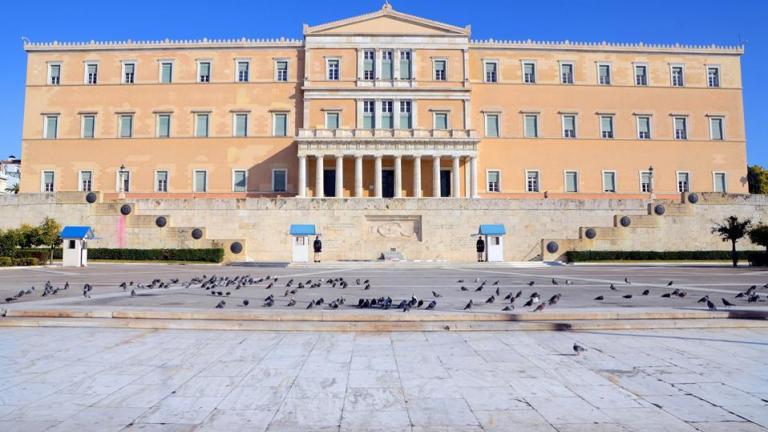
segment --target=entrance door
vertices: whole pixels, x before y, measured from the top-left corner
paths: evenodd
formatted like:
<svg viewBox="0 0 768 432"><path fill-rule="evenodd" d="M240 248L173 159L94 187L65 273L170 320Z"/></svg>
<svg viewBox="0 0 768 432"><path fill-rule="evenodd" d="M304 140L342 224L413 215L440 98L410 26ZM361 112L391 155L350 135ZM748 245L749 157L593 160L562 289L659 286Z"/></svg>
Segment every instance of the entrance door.
<svg viewBox="0 0 768 432"><path fill-rule="evenodd" d="M307 236L293 236L292 249L292 262L308 262L309 252L309 241Z"/></svg>
<svg viewBox="0 0 768 432"><path fill-rule="evenodd" d="M324 171L324 181L323 179L324 187L324 192L323 190L324 197L335 197L336 185L336 173L335 169L328 169Z"/></svg>
<svg viewBox="0 0 768 432"><path fill-rule="evenodd" d="M503 238L500 236L487 236L486 245L487 243L487 261L492 262L499 262L503 261Z"/></svg>
<svg viewBox="0 0 768 432"><path fill-rule="evenodd" d="M394 170L382 170L382 198L394 198Z"/></svg>
<svg viewBox="0 0 768 432"><path fill-rule="evenodd" d="M451 170L440 170L440 185L441 197L451 197Z"/></svg>

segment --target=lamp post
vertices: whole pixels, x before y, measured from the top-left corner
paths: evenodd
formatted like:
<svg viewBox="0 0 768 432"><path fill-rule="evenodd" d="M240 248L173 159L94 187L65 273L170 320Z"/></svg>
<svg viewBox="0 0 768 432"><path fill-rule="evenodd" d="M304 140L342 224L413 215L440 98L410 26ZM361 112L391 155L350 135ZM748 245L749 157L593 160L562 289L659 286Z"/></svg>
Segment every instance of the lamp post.
<svg viewBox="0 0 768 432"><path fill-rule="evenodd" d="M654 173L654 169L652 165L650 165L648 169L649 175L649 195L651 200L654 199L653 180Z"/></svg>
<svg viewBox="0 0 768 432"><path fill-rule="evenodd" d="M125 188L126 176L127 172L124 164L121 165L118 172L119 176L118 175L119 180L118 191L119 192L118 199L125 199L125 195L126 191Z"/></svg>

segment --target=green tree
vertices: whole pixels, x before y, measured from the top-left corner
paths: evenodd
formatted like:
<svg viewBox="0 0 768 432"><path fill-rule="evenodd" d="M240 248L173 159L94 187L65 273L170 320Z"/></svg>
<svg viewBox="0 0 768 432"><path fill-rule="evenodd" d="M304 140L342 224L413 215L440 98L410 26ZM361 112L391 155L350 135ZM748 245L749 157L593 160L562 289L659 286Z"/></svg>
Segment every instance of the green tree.
<svg viewBox="0 0 768 432"><path fill-rule="evenodd" d="M47 246L50 250L50 262L52 264L54 249L62 243L62 239L60 238L61 226L56 220L48 217L46 217L37 228L39 232L40 245Z"/></svg>
<svg viewBox="0 0 768 432"><path fill-rule="evenodd" d="M752 243L762 246L766 248L766 253L768 253L768 225L760 224L750 230L748 235Z"/></svg>
<svg viewBox="0 0 768 432"><path fill-rule="evenodd" d="M711 231L713 234L717 234L723 241L730 241L732 246L731 252L733 267L737 266L738 261L736 249L736 245L737 241L747 235L751 223L750 219L739 220L739 218L735 216L729 216L721 223L716 223L713 227Z"/></svg>
<svg viewBox="0 0 768 432"><path fill-rule="evenodd" d="M11 230L13 229L4 231L0 230L0 256L8 257L12 257L15 255L15 251L19 244L20 235L17 230Z"/></svg>
<svg viewBox="0 0 768 432"><path fill-rule="evenodd" d="M16 230L19 236L19 243L20 247L25 248L30 248L39 246L43 244L43 240L40 231L39 227L28 225L30 224L23 224Z"/></svg>
<svg viewBox="0 0 768 432"><path fill-rule="evenodd" d="M749 188L749 192L753 194L768 194L768 170L759 165L748 166L748 176L747 174Z"/></svg>

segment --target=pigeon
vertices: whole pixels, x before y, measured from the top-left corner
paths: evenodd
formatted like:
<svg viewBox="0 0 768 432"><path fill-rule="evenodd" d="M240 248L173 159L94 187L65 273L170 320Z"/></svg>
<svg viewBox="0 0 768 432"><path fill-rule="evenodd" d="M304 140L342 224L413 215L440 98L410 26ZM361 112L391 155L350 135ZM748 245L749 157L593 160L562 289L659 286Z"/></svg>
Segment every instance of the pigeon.
<svg viewBox="0 0 768 432"><path fill-rule="evenodd" d="M514 306L512 305L508 305L506 306L501 310L504 311L509 311L514 310Z"/></svg>
<svg viewBox="0 0 768 432"><path fill-rule="evenodd" d="M214 307L218 309L223 309L226 304L227 303L223 300L222 300Z"/></svg>
<svg viewBox="0 0 768 432"><path fill-rule="evenodd" d="M673 281L670 280L667 284L667 285L665 286L670 287L673 285Z"/></svg>
<svg viewBox="0 0 768 432"><path fill-rule="evenodd" d="M468 288L464 287L466 286L461 286L460 289L462 291L468 291Z"/></svg>
<svg viewBox="0 0 768 432"><path fill-rule="evenodd" d="M529 307L533 305L534 302L532 298L531 298L522 306L527 307Z"/></svg>
<svg viewBox="0 0 768 432"><path fill-rule="evenodd" d="M437 303L435 300L432 300L427 306L425 309L428 310L432 310L436 307Z"/></svg>
<svg viewBox="0 0 768 432"><path fill-rule="evenodd" d="M552 285L557 285L559 284L554 277L551 281Z"/></svg>
<svg viewBox="0 0 768 432"><path fill-rule="evenodd" d="M612 290L616 291L617 289L612 282L609 287Z"/></svg>
<svg viewBox="0 0 768 432"><path fill-rule="evenodd" d="M537 312L541 311L545 308L546 304L546 303L543 302L537 306L533 311L533 312Z"/></svg>
<svg viewBox="0 0 768 432"><path fill-rule="evenodd" d="M500 281L498 280L497 280L491 285L497 286L495 285L499 285Z"/></svg>
<svg viewBox="0 0 768 432"><path fill-rule="evenodd" d="M492 295L485 301L486 304L490 304L495 302L495 297L496 296Z"/></svg>
<svg viewBox="0 0 768 432"><path fill-rule="evenodd" d="M670 293L665 293L661 295L661 297L666 298L670 298L672 294Z"/></svg>
<svg viewBox="0 0 768 432"><path fill-rule="evenodd" d="M708 308L711 311L715 311L717 310L716 306L712 301L708 300L707 301L706 303Z"/></svg>
<svg viewBox="0 0 768 432"><path fill-rule="evenodd" d="M248 299L243 299L242 304L244 306L248 306L250 302L249 301Z"/></svg>
<svg viewBox="0 0 768 432"><path fill-rule="evenodd" d="M498 296L500 295L500 289L497 287L495 291L495 295Z"/></svg>
<svg viewBox="0 0 768 432"><path fill-rule="evenodd" d="M435 292L436 291L432 291L433 296L436 298L442 297L441 296L440 294Z"/></svg>
<svg viewBox="0 0 768 432"><path fill-rule="evenodd" d="M137 295L135 289L132 289L130 293L131 297L133 297Z"/></svg>
<svg viewBox="0 0 768 432"><path fill-rule="evenodd" d="M464 283L464 280L462 279L460 279L456 282L459 283Z"/></svg>
<svg viewBox="0 0 768 432"><path fill-rule="evenodd" d="M699 303L704 303L709 299L708 295L705 295L696 302Z"/></svg>
<svg viewBox="0 0 768 432"><path fill-rule="evenodd" d="M728 306L733 306L735 305L724 298L721 298L723 305L727 307Z"/></svg>
<svg viewBox="0 0 768 432"><path fill-rule="evenodd" d="M649 295L650 291L651 290L647 289L643 291L641 295L644 296L645 296Z"/></svg>
<svg viewBox="0 0 768 432"><path fill-rule="evenodd" d="M625 294L627 295L621 296L626 299L630 299L634 296L630 294Z"/></svg>
<svg viewBox="0 0 768 432"><path fill-rule="evenodd" d="M364 286L364 290L370 290L371 287L370 284L366 283L365 288Z"/></svg>
<svg viewBox="0 0 768 432"><path fill-rule="evenodd" d="M474 291L477 292L481 292L484 287L485 286L481 284L481 285L477 287Z"/></svg>
<svg viewBox="0 0 768 432"><path fill-rule="evenodd" d="M518 298L521 297L522 293L522 290L518 291L514 297L514 298Z"/></svg>
<svg viewBox="0 0 768 432"><path fill-rule="evenodd" d="M604 296L600 295L596 297L595 296L594 300L599 301L600 301L604 300Z"/></svg>
<svg viewBox="0 0 768 432"><path fill-rule="evenodd" d="M534 286L535 282L532 280L530 281L526 284L530 287Z"/></svg>
<svg viewBox="0 0 768 432"><path fill-rule="evenodd" d="M573 348L574 353L578 356L581 353L587 351L584 347L576 343L574 343Z"/></svg>
<svg viewBox="0 0 768 432"><path fill-rule="evenodd" d="M310 301L306 308L306 309L310 309L314 307L314 301Z"/></svg>
<svg viewBox="0 0 768 432"><path fill-rule="evenodd" d="M624 280L626 284L631 284L630 279L629 281L628 277L624 277L626 278Z"/></svg>
<svg viewBox="0 0 768 432"><path fill-rule="evenodd" d="M556 304L560 299L562 295L562 294L559 293L554 295L548 300L548 305L551 306Z"/></svg>
<svg viewBox="0 0 768 432"><path fill-rule="evenodd" d="M268 298L264 303L262 306L265 307L272 307L274 304L274 299L270 298Z"/></svg>
<svg viewBox="0 0 768 432"><path fill-rule="evenodd" d="M472 308L473 302L471 298L464 308L464 310L468 310Z"/></svg>

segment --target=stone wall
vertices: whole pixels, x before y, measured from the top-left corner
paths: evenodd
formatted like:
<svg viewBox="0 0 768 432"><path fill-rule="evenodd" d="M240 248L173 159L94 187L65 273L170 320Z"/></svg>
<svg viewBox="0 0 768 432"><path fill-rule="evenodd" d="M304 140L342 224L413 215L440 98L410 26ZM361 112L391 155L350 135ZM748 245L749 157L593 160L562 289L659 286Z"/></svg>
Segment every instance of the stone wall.
<svg viewBox="0 0 768 432"><path fill-rule="evenodd" d="M394 247L410 260L474 261L476 237L479 224L505 224L504 254L505 260L516 261L557 259L568 249L619 250L698 250L729 249L728 245L709 233L713 223L731 215L768 223L768 199L764 196L701 194L698 204L683 204L684 196L680 201L524 199L515 200L419 199L331 199L319 200L251 198L245 199L140 199L123 202L102 202L100 195L93 205L86 202L84 193L60 193L56 194L26 194L0 197L0 228L12 228L24 223L37 224L44 216L52 216L64 225L91 225L99 239L93 247L173 248L222 246L226 248L236 240L244 245L243 253L227 256L233 260L290 261L291 241L288 231L291 224L315 224L322 235L325 260L372 260ZM543 246L553 239L560 247L556 253L548 253ZM584 229L592 227L598 235L591 240L584 237ZM666 206L664 215L655 215L653 209L658 203ZM159 215L166 217L167 225L161 228L154 223ZM622 216L629 216L632 222L628 228L618 223ZM196 241L191 234L194 228L200 228L204 236ZM125 204L132 206L130 215L122 215L120 209ZM739 244L744 249L756 247L745 240Z"/></svg>

